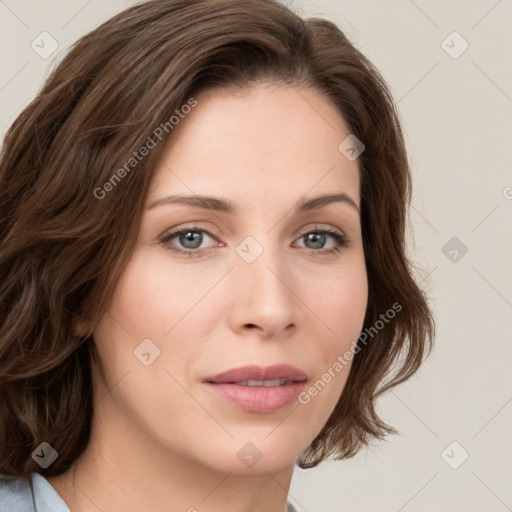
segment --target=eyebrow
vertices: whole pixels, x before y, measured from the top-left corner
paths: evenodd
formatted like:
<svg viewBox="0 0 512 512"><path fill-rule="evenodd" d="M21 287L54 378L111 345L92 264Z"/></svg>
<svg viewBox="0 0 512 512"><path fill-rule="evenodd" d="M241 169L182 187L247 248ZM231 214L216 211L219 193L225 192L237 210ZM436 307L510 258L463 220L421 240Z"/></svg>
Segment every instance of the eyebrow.
<svg viewBox="0 0 512 512"><path fill-rule="evenodd" d="M210 196L200 195L171 195L156 200L149 205L148 210L162 205L181 204L231 214L237 214L239 210L236 204L229 200ZM344 193L332 194L318 196L310 199L301 199L295 204L294 209L298 212L303 212L321 208L333 203L342 203L347 204L354 208L359 214L360 212L358 205L351 197Z"/></svg>

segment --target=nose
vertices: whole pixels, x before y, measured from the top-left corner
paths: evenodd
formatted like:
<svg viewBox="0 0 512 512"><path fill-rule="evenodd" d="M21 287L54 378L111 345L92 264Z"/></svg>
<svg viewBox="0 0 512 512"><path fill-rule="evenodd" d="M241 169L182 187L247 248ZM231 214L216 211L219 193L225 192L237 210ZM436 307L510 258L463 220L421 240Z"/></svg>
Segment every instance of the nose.
<svg viewBox="0 0 512 512"><path fill-rule="evenodd" d="M252 335L256 333L263 339L279 338L289 335L297 325L300 305L300 301L294 291L294 281L292 273L285 263L282 252L265 247L260 255L253 261L244 257L243 252L236 256L235 268L230 273L231 277L232 295L230 321L231 329L239 335Z"/></svg>

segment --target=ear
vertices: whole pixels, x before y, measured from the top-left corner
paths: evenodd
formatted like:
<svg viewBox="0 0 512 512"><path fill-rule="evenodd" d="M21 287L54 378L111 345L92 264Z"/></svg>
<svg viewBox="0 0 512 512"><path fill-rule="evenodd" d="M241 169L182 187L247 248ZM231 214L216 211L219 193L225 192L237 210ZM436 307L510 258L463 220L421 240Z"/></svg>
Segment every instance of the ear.
<svg viewBox="0 0 512 512"><path fill-rule="evenodd" d="M89 327L88 323L84 320L76 316L75 316L73 320L72 329L74 335L78 337L81 337L86 336L89 332Z"/></svg>

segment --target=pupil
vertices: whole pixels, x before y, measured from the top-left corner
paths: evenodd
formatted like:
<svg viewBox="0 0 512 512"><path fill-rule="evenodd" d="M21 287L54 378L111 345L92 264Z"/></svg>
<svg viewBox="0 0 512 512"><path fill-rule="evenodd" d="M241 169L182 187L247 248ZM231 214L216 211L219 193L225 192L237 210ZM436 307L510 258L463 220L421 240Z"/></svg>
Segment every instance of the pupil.
<svg viewBox="0 0 512 512"><path fill-rule="evenodd" d="M182 240L180 240L186 248L192 249L200 246L202 241L202 234L197 232L188 232L182 235ZM190 241L193 245L187 245ZM195 242L194 240L195 237Z"/></svg>
<svg viewBox="0 0 512 512"><path fill-rule="evenodd" d="M313 242L315 244L314 248L322 248L322 247L325 242L325 234L323 233L310 233L308 236L309 240Z"/></svg>

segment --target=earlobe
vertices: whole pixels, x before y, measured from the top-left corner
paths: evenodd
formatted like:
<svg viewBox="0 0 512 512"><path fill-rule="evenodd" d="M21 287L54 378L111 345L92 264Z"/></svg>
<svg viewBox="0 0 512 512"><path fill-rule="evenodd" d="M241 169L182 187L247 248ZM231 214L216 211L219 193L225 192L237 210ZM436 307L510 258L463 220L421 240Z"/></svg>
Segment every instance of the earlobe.
<svg viewBox="0 0 512 512"><path fill-rule="evenodd" d="M76 317L73 319L73 323L72 330L73 334L78 337L83 337L89 334L90 331L88 323L84 320L83 320Z"/></svg>

